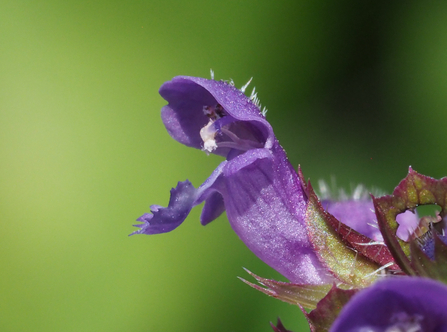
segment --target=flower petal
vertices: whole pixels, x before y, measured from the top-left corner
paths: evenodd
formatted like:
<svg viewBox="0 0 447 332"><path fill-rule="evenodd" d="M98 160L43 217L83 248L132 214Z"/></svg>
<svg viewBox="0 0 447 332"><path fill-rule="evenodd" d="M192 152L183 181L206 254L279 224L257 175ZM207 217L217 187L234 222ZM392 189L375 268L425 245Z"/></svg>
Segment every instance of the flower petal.
<svg viewBox="0 0 447 332"><path fill-rule="evenodd" d="M438 331L443 332L447 331L447 285L428 279L415 277L395 277L379 282L355 295L343 309L332 327L330 332L369 331Z"/></svg>
<svg viewBox="0 0 447 332"><path fill-rule="evenodd" d="M232 130L240 139L248 134L268 148L272 145L275 139L272 128L261 113L256 105L237 88L223 81L217 81L194 77L178 76L162 85L159 92L163 98L167 100L169 104L162 108L162 119L170 135L182 144L200 149L204 146L199 131L208 124L209 118L204 112L204 106L210 106L221 105L226 115L240 122L233 126ZM230 148L218 148L214 153L225 156L229 153Z"/></svg>
<svg viewBox="0 0 447 332"><path fill-rule="evenodd" d="M326 200L322 202L323 207L331 214L341 222L360 233L375 241L383 241L383 238L378 227L376 217L372 200L361 199L363 200L344 200L338 201Z"/></svg>
<svg viewBox="0 0 447 332"><path fill-rule="evenodd" d="M398 237L404 241L408 241L410 235L415 231L419 224L419 218L417 212L413 212L409 210L408 210L403 213L397 215L396 218L396 222L400 225L397 229L396 234Z"/></svg>
<svg viewBox="0 0 447 332"><path fill-rule="evenodd" d="M228 218L233 229L252 252L292 282L306 284L319 284L331 282L333 279L319 261L308 238L304 221L307 200L297 174L287 159L284 150L277 143L272 150L264 149L251 150L230 161L223 170L225 185L224 199Z"/></svg>
<svg viewBox="0 0 447 332"><path fill-rule="evenodd" d="M223 185L223 176L222 171L227 163L227 161L224 161L215 169L211 175L198 189L197 197L195 203L197 205L205 201L200 220L202 225L205 225L216 219L218 217L225 211L225 204L221 192Z"/></svg>
<svg viewBox="0 0 447 332"><path fill-rule="evenodd" d="M176 188L171 189L171 195L168 208L166 208L155 205L151 205L151 213L146 213L136 220L144 222L143 224L134 226L140 227L140 230L134 232L130 235L137 234L157 234L169 232L178 227L185 219L194 205L197 191L190 182L187 180L183 182L179 182Z"/></svg>
<svg viewBox="0 0 447 332"><path fill-rule="evenodd" d="M203 112L203 106L216 103L215 98L204 88L192 81L181 77L177 77L170 81L165 83L161 86L159 94L170 103L162 108L162 119L169 134L179 142L188 146L200 149L202 144L202 140L200 136L200 130L207 124L208 119Z"/></svg>
<svg viewBox="0 0 447 332"><path fill-rule="evenodd" d="M186 217L192 207L205 201L205 205L201 217L201 223L205 225L216 218L225 210L232 227L245 244L262 260L281 273L292 282L306 284L317 284L332 283L334 279L319 261L308 238L304 221L307 199L297 174L288 160L284 151L274 136L272 128L260 111L256 102L245 96L242 91L225 82L192 77L177 77L160 87L160 95L169 102L162 110L162 119L170 135L178 141L186 145L224 156L226 159L201 186L186 193L187 199L182 202L176 202L177 191L184 192L181 188L173 190L168 208L156 208L149 214L145 214L140 220L145 222L137 233L153 234L171 230L178 226Z"/></svg>
<svg viewBox="0 0 447 332"><path fill-rule="evenodd" d="M201 217L201 225L205 225L216 219L218 217L225 211L225 207L224 202L222 195L218 192L214 192L208 197L202 210Z"/></svg>

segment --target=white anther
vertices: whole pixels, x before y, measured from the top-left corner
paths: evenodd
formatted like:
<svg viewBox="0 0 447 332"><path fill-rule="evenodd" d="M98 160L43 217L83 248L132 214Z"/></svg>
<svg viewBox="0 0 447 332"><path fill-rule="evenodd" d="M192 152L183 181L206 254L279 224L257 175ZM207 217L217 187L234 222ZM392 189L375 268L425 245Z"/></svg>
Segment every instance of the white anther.
<svg viewBox="0 0 447 332"><path fill-rule="evenodd" d="M207 125L203 127L200 131L200 135L204 143L203 150L208 152L210 153L217 149L217 144L215 140L216 131L212 128L214 121L210 120Z"/></svg>

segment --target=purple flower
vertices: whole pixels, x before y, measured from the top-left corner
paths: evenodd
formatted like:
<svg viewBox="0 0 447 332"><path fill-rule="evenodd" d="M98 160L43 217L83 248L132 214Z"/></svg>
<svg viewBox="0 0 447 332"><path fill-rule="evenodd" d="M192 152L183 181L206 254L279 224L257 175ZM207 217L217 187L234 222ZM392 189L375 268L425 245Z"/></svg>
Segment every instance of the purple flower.
<svg viewBox="0 0 447 332"><path fill-rule="evenodd" d="M438 332L447 332L447 286L434 280L416 277L395 277L378 282L372 286L357 293L345 306L331 328L330 332L358 332L362 331L381 332L391 331Z"/></svg>
<svg viewBox="0 0 447 332"><path fill-rule="evenodd" d="M447 260L447 249L445 237L447 179L437 180L420 175L410 169L408 176L394 190L393 195L376 198L358 192L353 198L337 200L327 199L320 201L310 183L306 183L301 172L296 172L276 138L260 107L255 93L249 98L244 95L245 87L239 90L231 83L192 77L177 77L161 86L160 94L169 103L162 108L162 119L170 135L182 144L226 158L197 189L187 179L172 189L168 208L152 204L151 211L138 218L142 223L134 234L158 234L172 231L184 221L194 206L204 203L200 219L204 226L226 211L231 227L253 253L292 282L286 283L265 279L252 274L263 287L246 282L255 288L289 303L315 309L306 315L312 330L327 329L335 321L330 331L385 331L447 331L447 286L436 281L417 277L393 277L374 283L379 273L398 275L405 274L432 277L439 280L446 280L440 265ZM420 220L414 210L421 204L438 204L442 210L434 217L425 217ZM273 329L285 331L281 323Z"/></svg>
<svg viewBox="0 0 447 332"><path fill-rule="evenodd" d="M322 201L322 204L325 209L342 223L350 227L360 233L375 241L384 241L378 228L373 203L371 199L361 198L363 199L350 199L334 201L336 200L326 200Z"/></svg>
<svg viewBox="0 0 447 332"><path fill-rule="evenodd" d="M257 99L246 97L242 91L225 82L192 77L177 77L161 86L159 94L169 102L162 110L162 119L170 135L179 142L191 147L220 155L226 158L203 184L196 189L189 181L179 182L176 188L171 190L171 199L167 208L153 205L150 213L146 213L137 220L143 222L134 234L156 234L171 231L181 224L195 205L205 202L201 216L201 224L206 225L226 210L231 226L245 244L262 260L293 282L307 284L319 284L331 282L333 278L319 261L309 240L305 225L305 217L307 198L299 178L273 133L272 128L260 111Z"/></svg>
<svg viewBox="0 0 447 332"><path fill-rule="evenodd" d="M322 204L325 209L342 223L355 230L361 234L366 236L374 241L383 242L383 237L379 229L375 212L373 202L370 198L366 196L358 198L355 197L351 199L331 200L323 200ZM419 223L419 218L416 212L412 212L408 210L403 213L398 215L396 219L400 226L397 231L397 236L406 242L417 227Z"/></svg>

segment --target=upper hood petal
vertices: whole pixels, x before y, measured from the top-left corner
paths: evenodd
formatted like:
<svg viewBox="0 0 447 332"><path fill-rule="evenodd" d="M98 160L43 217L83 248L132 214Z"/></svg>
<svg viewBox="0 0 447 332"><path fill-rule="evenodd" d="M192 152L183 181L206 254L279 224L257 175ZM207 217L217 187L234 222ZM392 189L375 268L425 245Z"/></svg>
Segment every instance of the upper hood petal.
<svg viewBox="0 0 447 332"><path fill-rule="evenodd" d="M162 109L162 119L170 135L179 142L188 146L200 149L203 147L203 142L199 132L207 123L209 119L203 110L205 106L213 106L217 104L221 105L226 114L239 121L247 123L251 125L250 131L256 131L255 135L259 136L258 138L267 148L272 146L274 139L273 131L269 123L267 122L257 106L240 90L233 86L223 81L210 80L202 78L182 76L178 76L162 85L159 91L160 95L169 102ZM224 148L220 148L215 153L226 156L230 150Z"/></svg>

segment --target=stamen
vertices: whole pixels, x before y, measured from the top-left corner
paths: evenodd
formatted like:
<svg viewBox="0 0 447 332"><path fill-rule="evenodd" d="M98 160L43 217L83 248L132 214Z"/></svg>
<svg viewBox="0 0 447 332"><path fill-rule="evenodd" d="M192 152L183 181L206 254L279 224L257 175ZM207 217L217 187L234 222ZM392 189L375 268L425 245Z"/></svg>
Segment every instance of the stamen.
<svg viewBox="0 0 447 332"><path fill-rule="evenodd" d="M254 148L262 148L263 146L261 143L249 140L241 139L235 134L229 130L225 128L222 128L221 131L227 135L234 142L219 142L218 145L220 147L228 147L235 148L239 150L247 151Z"/></svg>
<svg viewBox="0 0 447 332"><path fill-rule="evenodd" d="M236 149L242 151L246 151L257 148L262 148L263 144L254 140L240 138L233 132L229 128L229 126L238 121L230 116L226 116L225 111L221 105L217 104L216 106L204 106L203 109L204 114L211 120L200 130L200 135L204 144L203 146L203 150L210 153L217 149L218 147ZM215 141L218 134L225 134L228 138L219 138L219 141Z"/></svg>
<svg viewBox="0 0 447 332"><path fill-rule="evenodd" d="M216 132L213 127L214 122L211 118L207 125L203 127L200 131L200 135L204 143L203 150L207 151L209 153L213 152L216 148L217 150L217 145L215 139Z"/></svg>

